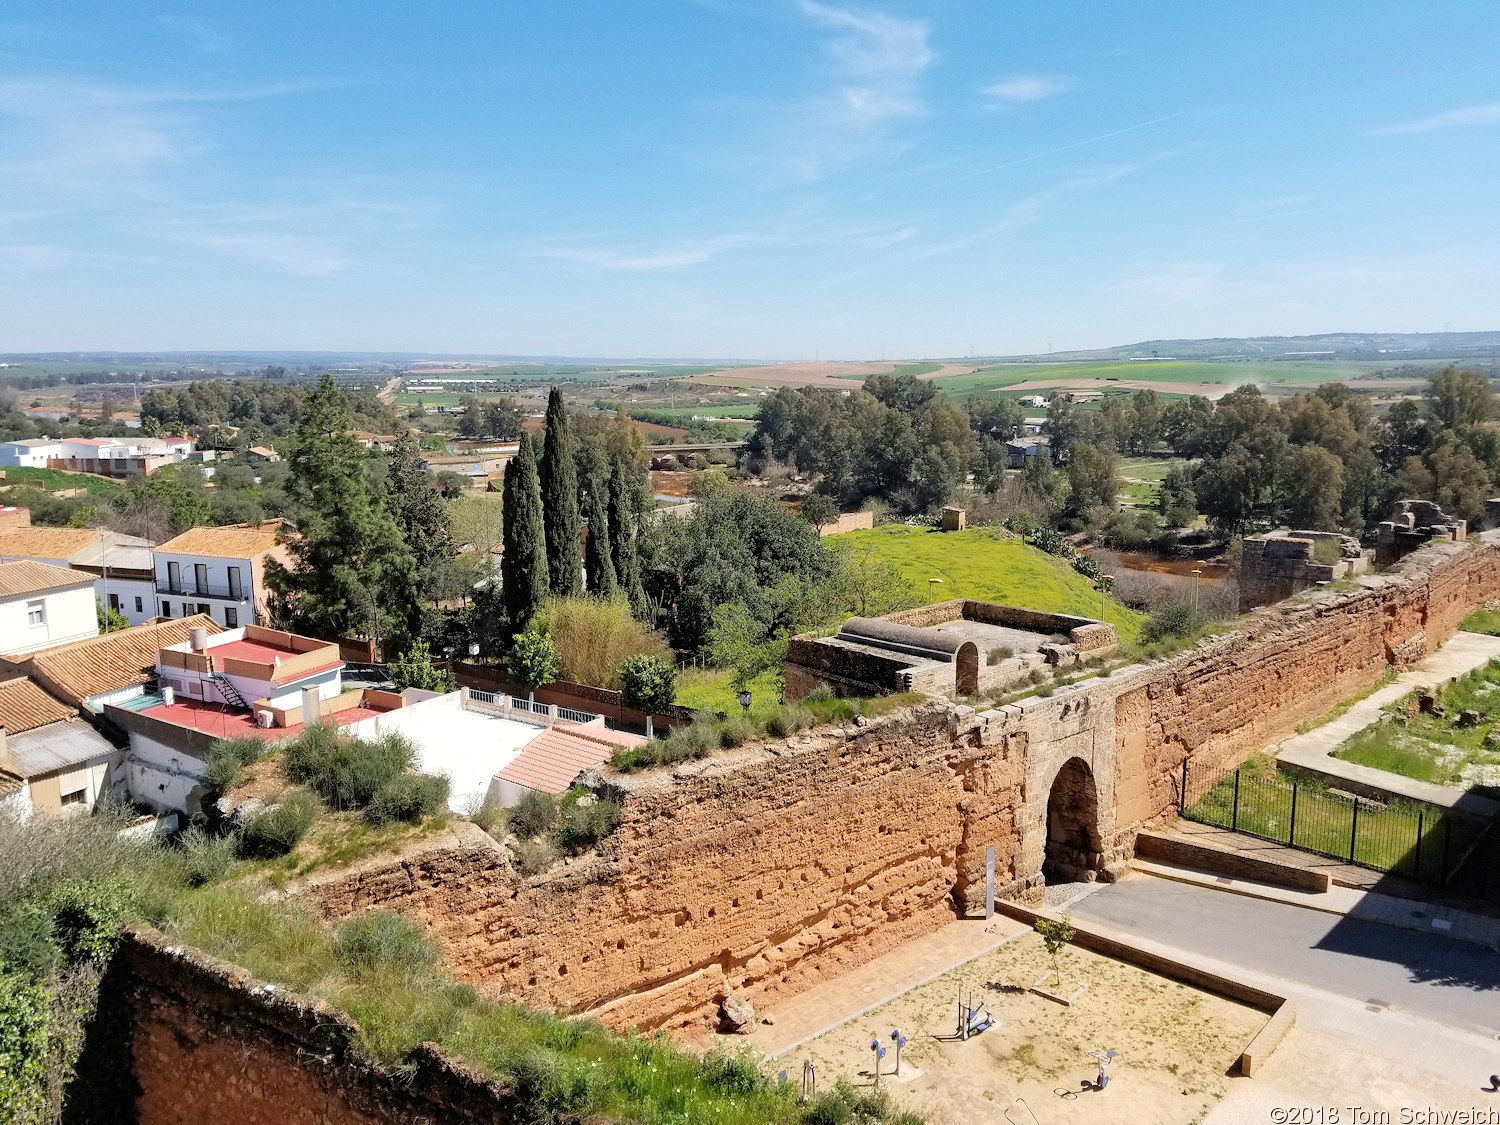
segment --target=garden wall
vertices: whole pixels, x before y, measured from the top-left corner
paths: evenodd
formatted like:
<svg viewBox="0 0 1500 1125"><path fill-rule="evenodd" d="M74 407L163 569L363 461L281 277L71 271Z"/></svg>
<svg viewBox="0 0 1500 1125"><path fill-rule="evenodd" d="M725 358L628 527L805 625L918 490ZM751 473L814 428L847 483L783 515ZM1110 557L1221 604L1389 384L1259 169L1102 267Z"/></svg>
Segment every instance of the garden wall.
<svg viewBox="0 0 1500 1125"><path fill-rule="evenodd" d="M834 729L720 754L672 769L611 778L623 803L622 824L597 855L567 862L526 881L513 874L505 851L470 825L448 843L324 878L303 890L331 915L390 905L426 921L461 977L530 1002L593 1012L613 1026L704 1028L727 992L741 993L763 1007L983 906L985 853L993 847L998 897L1035 902L1048 847L1049 798L1062 767L1077 758L1093 789L1098 815L1076 850L1099 878L1122 872L1139 828L1176 812L1183 759L1230 765L1378 681L1389 663L1409 664L1448 637L1471 609L1500 597L1500 534L1423 550L1392 573L1343 591L1322 591L1249 615L1236 630L1178 655L980 713L937 700L846 731Z"/></svg>

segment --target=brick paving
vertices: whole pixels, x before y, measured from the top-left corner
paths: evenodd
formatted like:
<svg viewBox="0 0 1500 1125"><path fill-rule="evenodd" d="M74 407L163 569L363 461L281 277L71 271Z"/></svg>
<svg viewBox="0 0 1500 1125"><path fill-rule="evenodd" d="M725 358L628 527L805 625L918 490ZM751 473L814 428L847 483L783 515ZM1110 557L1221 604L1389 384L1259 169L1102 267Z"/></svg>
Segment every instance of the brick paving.
<svg viewBox="0 0 1500 1125"><path fill-rule="evenodd" d="M937 931L908 942L866 964L773 1005L757 1015L771 1015L775 1021L773 1025L758 1024L752 1036L733 1038L748 1042L768 1058L780 1055L939 976L1016 938L1027 931L1026 925L998 915L991 919L956 920Z"/></svg>

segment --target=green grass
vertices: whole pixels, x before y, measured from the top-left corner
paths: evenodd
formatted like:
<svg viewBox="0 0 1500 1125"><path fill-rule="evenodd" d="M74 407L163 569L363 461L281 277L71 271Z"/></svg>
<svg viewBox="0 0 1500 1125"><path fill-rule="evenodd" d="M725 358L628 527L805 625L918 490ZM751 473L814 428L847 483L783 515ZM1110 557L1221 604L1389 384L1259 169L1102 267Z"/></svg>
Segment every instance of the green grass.
<svg viewBox="0 0 1500 1125"><path fill-rule="evenodd" d="M123 490L123 485L118 481L89 475L48 468L8 467L3 470L5 477L0 487L11 487L21 485L30 485L48 492L77 488L81 488L93 495L104 497L114 496Z"/></svg>
<svg viewBox="0 0 1500 1125"><path fill-rule="evenodd" d="M1464 619L1460 627L1464 631L1494 636L1500 636L1500 609L1492 610L1477 610Z"/></svg>
<svg viewBox="0 0 1500 1125"><path fill-rule="evenodd" d="M1282 384L1316 385L1322 382L1356 377L1375 366L1340 362L1223 362L1167 360L1154 362L1102 361L1049 364L1004 364L983 368L971 375L948 376L934 381L936 385L954 398L965 399L971 394L1008 389L1024 390L1027 384L1055 380L1118 380L1122 382L1171 383L1196 384L1204 394L1221 392L1246 382L1273 387ZM1033 393L1048 393L1051 388L1037 388Z"/></svg>
<svg viewBox="0 0 1500 1125"><path fill-rule="evenodd" d="M1389 706L1382 720L1353 735L1334 752L1334 757L1429 783L1475 790L1500 797L1500 747L1485 743L1486 734L1500 722L1500 661L1491 661L1454 681L1438 697L1446 712L1443 716L1418 711L1415 692ZM1470 728L1458 725L1459 716L1466 711L1476 712L1479 722Z"/></svg>
<svg viewBox="0 0 1500 1125"><path fill-rule="evenodd" d="M1292 837L1293 778L1276 768L1273 758L1257 754L1240 768L1236 814L1236 780L1233 771L1221 779L1184 814L1190 819L1225 827L1350 862L1351 835L1354 839L1353 863L1431 881L1442 878L1444 849L1454 863L1465 853L1477 830L1471 821L1457 816L1447 821L1438 809L1393 803L1383 808L1361 800L1356 825L1353 800L1328 792L1324 785L1298 778L1295 785L1296 833ZM1417 841L1419 828L1421 837L1419 870Z"/></svg>
<svg viewBox="0 0 1500 1125"><path fill-rule="evenodd" d="M928 598L928 578L942 578L943 584L933 588L932 601L959 597L1098 619L1102 602L1106 619L1115 625L1123 641L1134 641L1144 617L1101 593L1064 561L1025 544L1018 538L1001 538L990 528L974 528L959 532L945 532L894 524L829 537L830 542L846 543L858 550L869 548L876 558L891 564L923 602Z"/></svg>
<svg viewBox="0 0 1500 1125"><path fill-rule="evenodd" d="M679 676L675 703L681 706L712 713L742 714L737 693L732 686L733 672L719 669L689 669ZM782 695L780 670L768 670L749 683L754 705L780 703Z"/></svg>

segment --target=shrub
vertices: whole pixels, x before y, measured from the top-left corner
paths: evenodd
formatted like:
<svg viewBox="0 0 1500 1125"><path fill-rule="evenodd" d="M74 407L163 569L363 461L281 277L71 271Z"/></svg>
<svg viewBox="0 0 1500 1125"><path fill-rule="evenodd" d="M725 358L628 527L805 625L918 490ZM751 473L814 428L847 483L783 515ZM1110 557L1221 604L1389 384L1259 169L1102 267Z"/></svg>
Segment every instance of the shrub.
<svg viewBox="0 0 1500 1125"><path fill-rule="evenodd" d="M96 880L67 880L55 887L45 902L45 909L51 916L54 937L66 957L72 962L89 961L102 967L113 951L118 931L131 909L129 888L122 879Z"/></svg>
<svg viewBox="0 0 1500 1125"><path fill-rule="evenodd" d="M602 799L588 790L570 790L562 801L561 826L557 834L557 843L566 850L575 854L586 851L612 832L619 822L620 807L617 803Z"/></svg>
<svg viewBox="0 0 1500 1125"><path fill-rule="evenodd" d="M40 1107L34 1104L40 1100L42 1073L46 1064L48 1043L49 1003L46 991L39 985L21 976L0 971L0 1106L6 1120L29 1121ZM43 1119L38 1113L35 1119Z"/></svg>
<svg viewBox="0 0 1500 1125"><path fill-rule="evenodd" d="M1012 657L1016 654L1012 646L999 646L989 650L987 656L987 665L992 666Z"/></svg>
<svg viewBox="0 0 1500 1125"><path fill-rule="evenodd" d="M781 706L769 713L765 721L768 733L775 737L785 737L811 725L812 714L804 708L793 706Z"/></svg>
<svg viewBox="0 0 1500 1125"><path fill-rule="evenodd" d="M659 657L632 656L620 666L620 680L623 704L628 707L650 713L659 712L674 701L676 686L676 670L669 662Z"/></svg>
<svg viewBox="0 0 1500 1125"><path fill-rule="evenodd" d="M826 683L820 682L802 698L804 703L815 703L834 699L833 689Z"/></svg>
<svg viewBox="0 0 1500 1125"><path fill-rule="evenodd" d="M545 632L540 621L534 621L527 631L514 637L513 645L507 659L507 665L512 679L521 687L531 690L556 680L561 661L557 644L549 634Z"/></svg>
<svg viewBox="0 0 1500 1125"><path fill-rule="evenodd" d="M524 840L517 844L514 850L516 864L523 876L531 876L542 873L551 867L560 857L556 846L549 838L548 839Z"/></svg>
<svg viewBox="0 0 1500 1125"><path fill-rule="evenodd" d="M314 724L286 746L282 755L284 773L290 779L307 785L332 807L338 809L364 807L392 779L408 771L415 764L416 748L406 736L398 732L391 732L374 741L364 741L343 734L330 724Z"/></svg>
<svg viewBox="0 0 1500 1125"><path fill-rule="evenodd" d="M61 958L59 949L54 941L53 920L47 912L34 906L21 906L0 916L0 968L25 971L37 977L43 977L56 968Z"/></svg>
<svg viewBox="0 0 1500 1125"><path fill-rule="evenodd" d="M264 758L268 750L267 743L252 737L242 737L216 741L204 763L203 782L211 792L222 794L230 790L236 782L245 767Z"/></svg>
<svg viewBox="0 0 1500 1125"><path fill-rule="evenodd" d="M384 824L396 821L417 821L434 814L446 807L451 783L446 776L418 773L402 773L391 779L373 797L366 810L367 817L375 824Z"/></svg>
<svg viewBox="0 0 1500 1125"><path fill-rule="evenodd" d="M240 842L237 833L214 837L195 826L186 830L178 840L186 882L195 887L214 883L223 877L235 857Z"/></svg>
<svg viewBox="0 0 1500 1125"><path fill-rule="evenodd" d="M1047 673L1043 668L1039 667L1033 669L1028 675L1028 681L1035 685L1039 685L1047 679Z"/></svg>
<svg viewBox="0 0 1500 1125"><path fill-rule="evenodd" d="M670 652L658 637L631 613L629 603L622 599L612 600L591 596L550 599L542 610L540 620L556 646L559 659L558 676L564 680L615 690L619 688L621 666L630 657L641 656L669 659Z"/></svg>
<svg viewBox="0 0 1500 1125"><path fill-rule="evenodd" d="M310 828L317 812L317 801L311 793L299 791L284 795L282 799L253 816L244 827L241 837L240 849L247 857L272 858L287 854L295 848Z"/></svg>
<svg viewBox="0 0 1500 1125"><path fill-rule="evenodd" d="M468 819L482 830L493 836L505 828L506 820L506 812L493 795L487 794L469 814Z"/></svg>
<svg viewBox="0 0 1500 1125"><path fill-rule="evenodd" d="M416 925L396 913L377 911L355 917L341 924L334 934L334 954L340 966L355 976L386 972L408 977L429 972L438 959L438 950Z"/></svg>
<svg viewBox="0 0 1500 1125"><path fill-rule="evenodd" d="M444 693L456 690L452 677L446 672L435 667L432 662L430 648L425 640L415 640L400 657L389 664L389 675L397 690L412 688Z"/></svg>
<svg viewBox="0 0 1500 1125"><path fill-rule="evenodd" d="M754 739L758 733L755 723L744 715L736 715L731 717L718 728L720 747L729 748L736 747Z"/></svg>
<svg viewBox="0 0 1500 1125"><path fill-rule="evenodd" d="M1179 601L1164 606L1152 613L1140 630L1140 641L1144 644L1153 644L1169 639L1189 636L1201 629L1207 622L1203 614L1192 603Z"/></svg>
<svg viewBox="0 0 1500 1125"><path fill-rule="evenodd" d="M557 803L551 795L537 790L527 790L510 813L509 826L516 835L524 839L539 836L551 830L558 823L559 813Z"/></svg>

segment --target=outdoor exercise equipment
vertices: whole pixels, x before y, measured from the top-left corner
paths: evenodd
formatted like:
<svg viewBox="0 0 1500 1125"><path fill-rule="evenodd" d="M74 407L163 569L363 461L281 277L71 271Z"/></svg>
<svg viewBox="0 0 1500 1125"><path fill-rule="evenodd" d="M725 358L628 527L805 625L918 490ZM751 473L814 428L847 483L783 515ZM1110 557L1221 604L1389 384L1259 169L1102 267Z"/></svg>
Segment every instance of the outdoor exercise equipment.
<svg viewBox="0 0 1500 1125"><path fill-rule="evenodd" d="M1113 1061L1120 1053L1114 1049L1104 1050L1092 1050L1088 1052L1090 1056L1099 1061L1099 1067L1094 1089L1100 1091L1104 1090L1109 1081L1108 1068Z"/></svg>
<svg viewBox="0 0 1500 1125"><path fill-rule="evenodd" d="M875 1055L874 1087L878 1088L880 1083L881 1071L881 1062L887 1053L886 1048L881 1045L878 1039L871 1041L871 1048Z"/></svg>
<svg viewBox="0 0 1500 1125"><path fill-rule="evenodd" d="M896 1054L894 1075L900 1077L901 1057L902 1048L907 1044L907 1038L901 1034L900 1029L893 1029L890 1036L896 1046Z"/></svg>
<svg viewBox="0 0 1500 1125"><path fill-rule="evenodd" d="M974 1005L972 995L966 1004L961 991L958 999L959 1019L957 1035L960 1040L965 1040L986 1030L998 1022L985 1007Z"/></svg>

